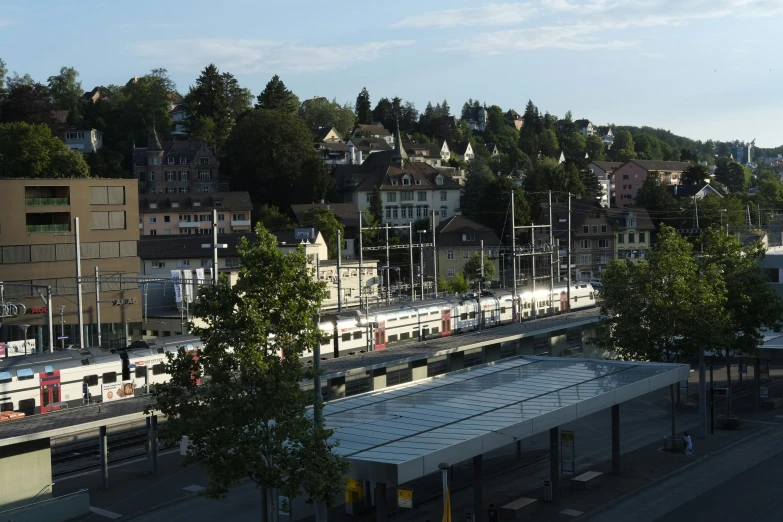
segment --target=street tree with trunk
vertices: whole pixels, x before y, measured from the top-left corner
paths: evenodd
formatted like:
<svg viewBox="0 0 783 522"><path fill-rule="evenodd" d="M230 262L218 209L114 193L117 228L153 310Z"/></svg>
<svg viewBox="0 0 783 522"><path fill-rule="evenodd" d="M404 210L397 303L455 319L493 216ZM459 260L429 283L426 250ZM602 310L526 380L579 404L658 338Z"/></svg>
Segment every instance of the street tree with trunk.
<svg viewBox="0 0 783 522"><path fill-rule="evenodd" d="M266 512L261 513L262 522L276 520L279 493L292 498L305 494L311 501L329 505L343 489L343 476L349 465L333 453L334 444L328 439L333 434L307 412L313 393L302 390L300 381L312 375L301 361L301 356L322 340L316 321L326 284L316 280L302 250L287 255L278 250L276 238L259 225L253 242L243 237L238 248L242 268L233 287L224 275L217 285L202 286L193 314L204 326L193 326L193 333L203 340L203 348L196 354L182 348L164 364L172 379L156 387L153 406L168 418L164 438L177 444L184 435L191 441L185 462L202 462L210 479L205 494L213 498L224 497L231 487L249 479L258 486Z"/></svg>

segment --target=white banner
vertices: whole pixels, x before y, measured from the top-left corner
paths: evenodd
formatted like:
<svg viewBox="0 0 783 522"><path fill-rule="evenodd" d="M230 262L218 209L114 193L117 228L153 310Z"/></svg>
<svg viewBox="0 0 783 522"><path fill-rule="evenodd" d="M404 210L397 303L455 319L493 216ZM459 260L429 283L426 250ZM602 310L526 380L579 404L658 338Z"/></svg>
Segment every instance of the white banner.
<svg viewBox="0 0 783 522"><path fill-rule="evenodd" d="M196 270L196 281L194 286L195 294L197 295L198 293L199 285L204 285L205 283L205 275L204 270L203 268L199 268L197 269Z"/></svg>
<svg viewBox="0 0 783 522"><path fill-rule="evenodd" d="M4 342L0 342L0 352L2 352L4 357L22 356L34 354L36 353L36 341L33 339L28 339L25 346L25 340Z"/></svg>
<svg viewBox="0 0 783 522"><path fill-rule="evenodd" d="M180 280L181 280L180 271L178 270L172 270L171 275L174 285L175 298L175 302L178 303L182 302L182 288Z"/></svg>
<svg viewBox="0 0 783 522"><path fill-rule="evenodd" d="M130 380L105 384L102 385L102 399L104 403L134 397L135 391L134 382Z"/></svg>
<svg viewBox="0 0 783 522"><path fill-rule="evenodd" d="M184 298L186 302L191 303L193 302L192 274L192 270L183 270L182 273L183 274Z"/></svg>

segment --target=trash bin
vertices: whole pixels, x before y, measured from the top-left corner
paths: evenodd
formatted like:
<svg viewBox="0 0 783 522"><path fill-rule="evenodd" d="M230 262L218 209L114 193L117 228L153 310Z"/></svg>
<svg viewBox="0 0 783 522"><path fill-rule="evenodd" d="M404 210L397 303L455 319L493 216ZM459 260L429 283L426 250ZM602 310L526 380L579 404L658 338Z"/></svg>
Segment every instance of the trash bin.
<svg viewBox="0 0 783 522"><path fill-rule="evenodd" d="M553 494L552 485L551 481L547 480L548 481L544 481L544 501L548 502L552 502Z"/></svg>

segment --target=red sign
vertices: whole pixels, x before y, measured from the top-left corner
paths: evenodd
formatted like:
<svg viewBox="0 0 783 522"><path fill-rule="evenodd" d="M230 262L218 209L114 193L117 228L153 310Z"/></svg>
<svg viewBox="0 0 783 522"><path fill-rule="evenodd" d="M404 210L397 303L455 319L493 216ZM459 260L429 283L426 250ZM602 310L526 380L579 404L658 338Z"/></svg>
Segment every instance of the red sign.
<svg viewBox="0 0 783 522"><path fill-rule="evenodd" d="M34 307L30 309L29 313L32 314L44 314L48 313L48 307Z"/></svg>

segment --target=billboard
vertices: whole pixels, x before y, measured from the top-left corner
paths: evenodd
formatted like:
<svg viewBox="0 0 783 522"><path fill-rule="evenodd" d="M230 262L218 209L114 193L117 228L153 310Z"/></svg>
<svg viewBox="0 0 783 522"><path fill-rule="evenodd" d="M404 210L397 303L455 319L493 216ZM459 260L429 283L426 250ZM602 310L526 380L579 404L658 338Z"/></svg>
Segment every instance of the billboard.
<svg viewBox="0 0 783 522"><path fill-rule="evenodd" d="M130 398L134 397L135 391L134 381L130 380L105 384L102 385L102 399L104 403Z"/></svg>
<svg viewBox="0 0 783 522"><path fill-rule="evenodd" d="M36 342L33 338L26 341L22 340L16 341L0 342L0 357L9 357L29 355L36 353Z"/></svg>

